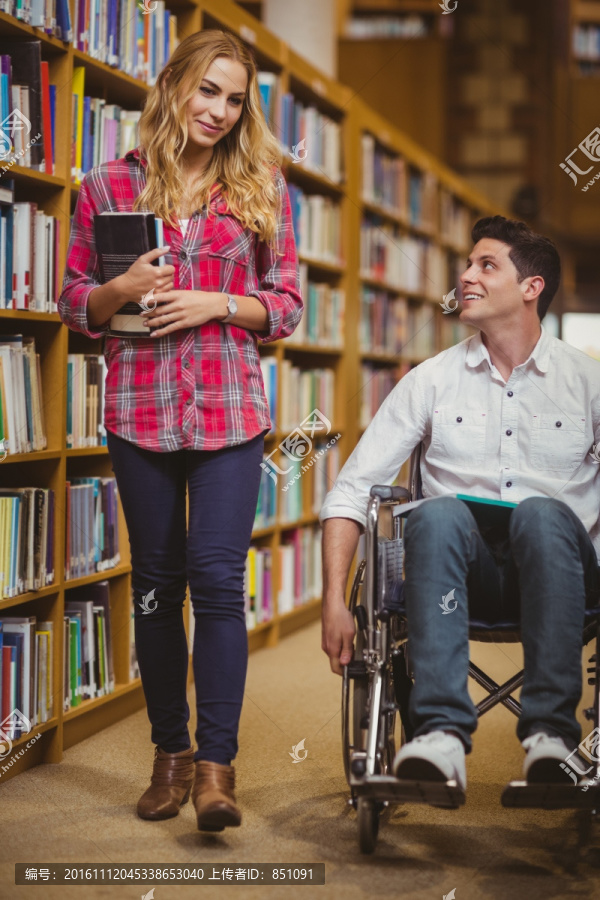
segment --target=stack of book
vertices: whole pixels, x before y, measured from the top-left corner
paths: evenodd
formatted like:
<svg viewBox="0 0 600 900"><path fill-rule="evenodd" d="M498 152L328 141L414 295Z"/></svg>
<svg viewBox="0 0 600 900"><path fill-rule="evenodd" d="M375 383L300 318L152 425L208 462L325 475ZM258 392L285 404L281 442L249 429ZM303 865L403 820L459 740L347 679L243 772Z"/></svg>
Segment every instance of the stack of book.
<svg viewBox="0 0 600 900"><path fill-rule="evenodd" d="M13 597L26 592L39 589L54 582L54 548L55 544L54 513L55 499L53 490L48 488L21 487L17 488L0 488L0 597Z"/></svg>
<svg viewBox="0 0 600 900"><path fill-rule="evenodd" d="M71 477L66 480L66 542L65 579L76 578L109 568L115 567L120 561L118 516L118 491L115 477Z"/></svg>
<svg viewBox="0 0 600 900"><path fill-rule="evenodd" d="M282 93L279 108L274 117L276 128L274 132L284 147L288 150L294 163L325 177L336 183L343 181L341 146L341 127L337 122L313 106L304 104L291 93Z"/></svg>
<svg viewBox="0 0 600 900"><path fill-rule="evenodd" d="M270 461L270 456L277 465L277 450L275 456L271 457L271 454L263 456L263 461L261 471L261 477L257 505L253 527L254 530L271 527L275 522L277 513L277 485L279 476Z"/></svg>
<svg viewBox="0 0 600 900"><path fill-rule="evenodd" d="M470 237L470 225L471 217L468 208L447 190L441 188L440 193L440 236L442 240L449 244L458 252L463 253L469 247Z"/></svg>
<svg viewBox="0 0 600 900"><path fill-rule="evenodd" d="M361 352L366 353L379 353L399 356L407 340L408 307L406 299L400 297L396 298L384 291L378 291L363 287L361 291L361 307L359 329L359 340Z"/></svg>
<svg viewBox="0 0 600 900"><path fill-rule="evenodd" d="M410 367L409 363L404 362L392 369L388 368L382 369L368 363L362 363L361 368L362 389L360 395L361 404L360 411L360 428L365 429L369 424L384 400L402 376L409 371Z"/></svg>
<svg viewBox="0 0 600 900"><path fill-rule="evenodd" d="M433 231L437 228L438 206L438 181L433 173L412 170L409 176L408 203L409 220L411 225L429 231Z"/></svg>
<svg viewBox="0 0 600 900"><path fill-rule="evenodd" d="M78 706L83 701L113 693L115 684L114 677L110 609L110 590L108 581L100 581L78 588L70 588L65 599L63 672L64 680L64 709Z"/></svg>
<svg viewBox="0 0 600 900"><path fill-rule="evenodd" d="M269 412L272 425L271 432L275 430L277 422L277 400L278 396L277 383L277 360L275 356L260 355L260 365Z"/></svg>
<svg viewBox="0 0 600 900"><path fill-rule="evenodd" d="M12 616L1 616L0 624L0 721L4 722L14 711L18 711L28 721L20 728L15 722L11 725L8 737L14 740L34 727L48 721L54 714L52 675L53 669L52 662L54 650L54 626L52 621L37 621L35 616L16 617Z"/></svg>

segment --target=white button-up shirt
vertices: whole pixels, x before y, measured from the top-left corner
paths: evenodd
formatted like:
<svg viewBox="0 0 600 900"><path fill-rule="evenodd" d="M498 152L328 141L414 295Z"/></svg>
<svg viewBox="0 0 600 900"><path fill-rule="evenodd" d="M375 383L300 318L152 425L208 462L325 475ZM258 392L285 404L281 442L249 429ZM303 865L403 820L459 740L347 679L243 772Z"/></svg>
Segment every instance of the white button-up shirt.
<svg viewBox="0 0 600 900"><path fill-rule="evenodd" d="M530 496L554 497L565 502L576 513L589 533L600 561L600 362L548 334L542 327L541 337L527 361L515 367L506 382L493 364L479 333L424 362L406 374L388 395L340 472L321 509L320 521L332 517L352 518L366 528L366 509L372 484L391 484L414 449L422 442L421 467L422 488L425 498L460 493L518 502Z"/></svg>

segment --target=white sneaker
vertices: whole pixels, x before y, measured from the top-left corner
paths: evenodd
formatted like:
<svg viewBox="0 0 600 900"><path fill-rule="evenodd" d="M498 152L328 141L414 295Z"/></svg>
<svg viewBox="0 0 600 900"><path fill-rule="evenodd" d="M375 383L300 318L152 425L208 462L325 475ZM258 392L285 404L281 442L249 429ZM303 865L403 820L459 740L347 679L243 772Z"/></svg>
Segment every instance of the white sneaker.
<svg viewBox="0 0 600 900"><path fill-rule="evenodd" d="M455 780L462 790L466 789L465 751L463 743L456 735L438 730L417 737L399 749L393 763L393 770L396 777L409 780L428 781L442 781Z"/></svg>
<svg viewBox="0 0 600 900"><path fill-rule="evenodd" d="M543 732L536 732L522 741L522 746L527 752L523 767L524 775L528 783L574 783L574 774L578 780L582 775L578 765L582 760L575 761L566 759L571 755L572 751L561 737L547 734Z"/></svg>

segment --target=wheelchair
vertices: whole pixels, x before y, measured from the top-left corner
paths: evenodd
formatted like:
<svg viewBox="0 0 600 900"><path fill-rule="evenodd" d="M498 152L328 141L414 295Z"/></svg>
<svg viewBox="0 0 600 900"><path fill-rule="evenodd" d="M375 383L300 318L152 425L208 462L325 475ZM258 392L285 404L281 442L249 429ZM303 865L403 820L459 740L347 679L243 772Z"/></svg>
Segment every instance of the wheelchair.
<svg viewBox="0 0 600 900"><path fill-rule="evenodd" d="M381 815L390 804L417 802L450 809L458 808L465 803L465 794L456 781L438 782L400 780L393 775L392 766L397 748L414 737L408 712L413 676L410 660L410 640L402 603L404 502L420 498L420 447L410 459L409 488L376 484L371 488L367 511L365 558L358 564L349 598L349 608L355 620L356 632L353 659L344 667L342 683L342 741L344 770L350 790L349 802L357 811L359 846L363 854L373 853L376 845ZM594 685L593 706L584 710L585 719L593 722L593 730L581 745L590 741L592 754L584 752L593 761L584 780L576 784L529 784L525 781L511 781L502 792L502 805L506 807L558 809L585 809L595 816L600 811L600 608L586 610L582 642L584 646L595 640L595 651L589 660L588 683ZM518 718L522 706L511 694L523 684L523 669L500 686L470 660L468 673L488 694L476 706L479 717L501 702ZM520 643L519 622L489 623L469 620L469 640L499 643ZM379 535L380 513L386 508L390 509L393 525L391 537Z"/></svg>

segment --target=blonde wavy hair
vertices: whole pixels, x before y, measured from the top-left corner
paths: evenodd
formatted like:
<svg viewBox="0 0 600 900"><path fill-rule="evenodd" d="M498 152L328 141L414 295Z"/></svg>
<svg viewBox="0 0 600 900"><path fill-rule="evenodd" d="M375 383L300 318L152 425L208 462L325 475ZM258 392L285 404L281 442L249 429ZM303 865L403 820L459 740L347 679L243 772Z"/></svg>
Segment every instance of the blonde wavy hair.
<svg viewBox="0 0 600 900"><path fill-rule="evenodd" d="M148 93L139 124L139 152L147 160L145 188L133 203L134 212L142 206L173 226L184 194L194 208L208 207L211 185L218 181L230 211L246 227L257 233L259 238L272 246L275 241L279 203L279 197L273 174L273 166L281 167L282 153L278 143L268 128L261 106L255 61L243 42L234 35L220 30L205 30L189 36L179 44ZM215 144L209 166L194 185L192 195L183 177L180 159L188 139L186 112L187 102L196 92L209 66L220 56L242 63L248 74L248 84L240 117L231 131Z"/></svg>

